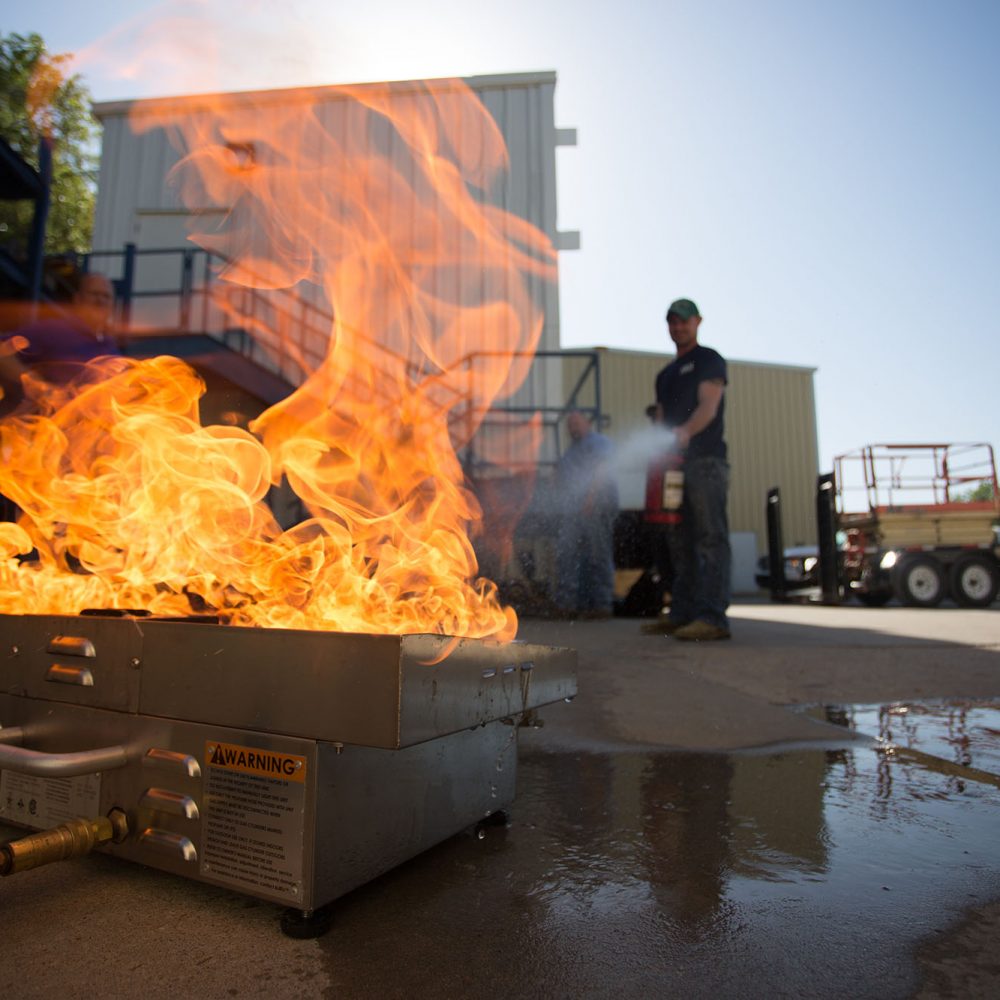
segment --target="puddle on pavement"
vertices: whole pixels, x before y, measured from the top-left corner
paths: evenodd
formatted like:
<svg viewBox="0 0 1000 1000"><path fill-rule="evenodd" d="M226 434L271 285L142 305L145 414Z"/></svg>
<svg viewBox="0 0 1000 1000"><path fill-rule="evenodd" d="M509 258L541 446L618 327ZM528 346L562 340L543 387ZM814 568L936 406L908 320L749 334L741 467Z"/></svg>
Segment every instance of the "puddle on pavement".
<svg viewBox="0 0 1000 1000"><path fill-rule="evenodd" d="M543 752L522 741L512 826L479 840L455 838L342 901L335 931L322 944L336 989L396 993L401 967L409 970L404 993L433 997L457 996L476 986L519 996L909 996L918 983L914 953L919 943L936 940L969 907L1000 897L999 790L991 781L969 778L970 768L994 778L1000 771L1000 705L942 704L915 706L837 706L823 714L883 742L835 749L722 755L671 753L568 754ZM413 927L405 937L391 931L395 916ZM919 751L905 759L887 746ZM385 948L391 948L395 961L384 963Z"/></svg>
<svg viewBox="0 0 1000 1000"><path fill-rule="evenodd" d="M877 740L884 752L889 754L910 751L910 758L929 757L948 765L954 765L953 773L958 781L969 780L961 769L969 768L984 781L991 775L1000 786L1000 704L993 702L973 702L961 700L939 700L924 702L900 702L880 705L826 706L811 713ZM934 767L934 761L924 760L925 766Z"/></svg>

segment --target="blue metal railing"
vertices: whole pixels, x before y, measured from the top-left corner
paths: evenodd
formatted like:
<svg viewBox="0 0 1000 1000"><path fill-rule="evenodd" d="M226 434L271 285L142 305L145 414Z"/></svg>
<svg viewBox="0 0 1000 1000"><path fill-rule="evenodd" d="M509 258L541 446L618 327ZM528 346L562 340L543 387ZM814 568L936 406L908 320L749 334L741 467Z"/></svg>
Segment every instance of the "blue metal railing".
<svg viewBox="0 0 1000 1000"><path fill-rule="evenodd" d="M130 242L120 250L95 250L78 261L82 270L88 270L98 261L102 270L111 271L118 307L118 322L126 337L139 337L143 326L149 333L202 334L214 338L229 349L273 371L295 386L323 361L335 324L334 314L292 290L265 290L227 284L223 294L217 274L230 263L225 257L196 247L139 248ZM600 352L579 350L514 353L513 359L532 358L531 370L523 386L508 399L477 411L467 400L479 397L472 384L477 362L500 352L480 351L470 353L459 366L467 370L466 401L456 397L451 419L453 424L464 422L502 436L503 428L534 417L542 422L542 463L522 461L512 445L503 464L508 467L554 463L563 450L562 428L567 413L578 408L600 426L605 422L601 394ZM415 380L427 374L424 361L408 359L373 338L361 337L368 363L403 366ZM475 433L466 433L460 457L470 474L492 463L482 457ZM176 280L167 279L171 267L155 269L164 282L141 281L143 264L176 257ZM141 314L143 304L161 300L174 322L150 324ZM580 366L568 391L562 389L563 378L575 360ZM557 388L557 402L552 401L551 387Z"/></svg>
<svg viewBox="0 0 1000 1000"><path fill-rule="evenodd" d="M334 322L333 314L293 291L261 289L220 283L216 274L231 263L223 256L195 247L165 247L141 248L129 243L119 250L94 250L79 261L82 270L89 270L96 264L112 278L116 294L118 325L126 339L136 339L149 334L204 334L297 385L322 360ZM160 263L174 257L177 263Z"/></svg>

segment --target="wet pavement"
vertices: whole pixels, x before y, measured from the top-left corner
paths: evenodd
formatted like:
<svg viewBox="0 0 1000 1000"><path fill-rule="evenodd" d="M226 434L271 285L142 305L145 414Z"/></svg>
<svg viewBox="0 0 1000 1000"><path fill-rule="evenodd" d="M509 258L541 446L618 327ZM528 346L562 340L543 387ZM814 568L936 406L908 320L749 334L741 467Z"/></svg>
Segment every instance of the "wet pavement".
<svg viewBox="0 0 1000 1000"><path fill-rule="evenodd" d="M522 753L521 792L510 829L480 845L470 839L440 848L437 861L422 858L391 877L392 888L363 890L341 911L337 932L322 946L341 973L332 977L335 994L405 996L414 984L399 985L397 968L419 966L441 935L460 945L463 961L428 968L418 992L428 997L470 996L482 986L508 995L545 997L752 996L832 997L911 996L921 983L918 966L903 956L944 933L967 907L1000 896L1000 847L996 838L1000 795L993 783L939 773L873 742L842 748L770 753ZM365 913L383 891L393 895L393 905L421 913L417 936L370 938ZM923 729L947 729L954 715L977 715L994 722L998 707L950 707L943 713L911 714L907 743L921 742ZM832 712L862 729L878 710L839 708ZM397 962L379 968L378 955L391 947ZM452 915L446 926L434 925L431 911ZM363 975L349 972L364 954Z"/></svg>
<svg viewBox="0 0 1000 1000"><path fill-rule="evenodd" d="M924 768L952 775L955 790L963 791L970 780L1000 786L1000 702L981 703L960 700L926 701L910 703L840 707L828 706L823 709L822 717L875 739L880 752L890 759L894 757L903 765L913 762Z"/></svg>
<svg viewBox="0 0 1000 1000"><path fill-rule="evenodd" d="M472 997L486 992L519 997L987 997L1000 992L995 943L1000 914L1000 624L991 612L824 609L750 605L735 609L734 641L694 647L638 633L637 622L524 623L524 637L580 649L579 698L544 710L545 727L520 733L518 792L509 827L457 836L338 901L332 932L315 942L282 938L275 906L98 855L0 881L0 995L7 999L66 996Z"/></svg>

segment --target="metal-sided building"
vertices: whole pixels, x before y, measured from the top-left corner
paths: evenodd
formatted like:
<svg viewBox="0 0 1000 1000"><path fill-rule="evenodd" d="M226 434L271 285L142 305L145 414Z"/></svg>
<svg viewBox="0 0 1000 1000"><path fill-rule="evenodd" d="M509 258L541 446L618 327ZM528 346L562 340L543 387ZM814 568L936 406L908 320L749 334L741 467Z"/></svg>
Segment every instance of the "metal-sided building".
<svg viewBox="0 0 1000 1000"><path fill-rule="evenodd" d="M167 180L180 155L162 127L137 132L132 123L144 114L194 116L204 113L204 97L100 103L94 109L104 128L91 266L128 285L134 294L132 320L223 338L222 320L207 313L193 319L177 289L210 280L207 260L201 280L186 237L191 216ZM781 485L786 542L810 541L815 537L813 484L818 465L813 369L730 360L730 384L727 394L727 430L732 464L731 523L739 563L766 549L765 499L768 488ZM552 435L543 440L543 459L551 461L559 452L559 417L564 406L577 405L601 411L608 434L620 444L648 422L643 409L653 401L653 379L670 356L618 350L597 349L585 357L561 350L558 283L538 280L531 290L545 317L539 348L543 353L516 402L522 409L544 408ZM579 233L559 231L557 220L556 147L576 144L575 130L555 127L555 72L472 77L465 81L495 120L509 151L509 172L496 187L471 193L535 225L561 251L579 248ZM317 115L334 131L350 113L342 87L257 92L225 97L252 107L313 101ZM393 100L420 100L420 94L455 86L449 80L390 84ZM314 361L323 354L330 327L303 325L302 353ZM641 505L641 472L621 474L623 506ZM269 364L292 385L301 379L301 373L271 352ZM206 202L199 211L222 216L233 206ZM483 138L472 128L460 140L474 150ZM315 289L299 293L321 309ZM590 364L595 376L581 381L581 371ZM753 573L744 566L739 571L744 582ZM372 143L386 143L373 128ZM585 394L573 392L587 382Z"/></svg>
<svg viewBox="0 0 1000 1000"><path fill-rule="evenodd" d="M168 176L182 156L163 127L140 129L144 116L159 121L206 116L219 95L96 103L94 113L104 127L93 240L97 257L105 256L112 276L121 277L120 250L129 243L135 248L133 286L138 295L139 320L170 321L169 310L177 308L176 294L158 297L151 292L176 285L180 262L162 251L185 246L193 215L222 217L234 207L208 200L194 213L182 204ZM469 78L463 81L482 103L497 124L508 151L510 169L488 189L472 192L475 199L501 207L513 216L528 221L549 238L556 249L576 249L580 234L557 229L555 148L576 143L575 129L556 129L554 118L555 72L540 72ZM356 94L388 92L388 101L402 108L445 98L457 88L453 79L337 87L300 88L224 95L229 110L244 108L252 115L308 103L318 124L334 138L350 131L353 139L362 134L369 149L384 155L389 169L405 171L408 152L379 115L359 105ZM558 283L535 278L532 292L545 316L539 350L553 350L559 346ZM457 156L474 160L488 139L481 124L471 119L462 123ZM280 159L282 150L260 149L249 152L259 158ZM315 355L323 347L306 345L306 353Z"/></svg>

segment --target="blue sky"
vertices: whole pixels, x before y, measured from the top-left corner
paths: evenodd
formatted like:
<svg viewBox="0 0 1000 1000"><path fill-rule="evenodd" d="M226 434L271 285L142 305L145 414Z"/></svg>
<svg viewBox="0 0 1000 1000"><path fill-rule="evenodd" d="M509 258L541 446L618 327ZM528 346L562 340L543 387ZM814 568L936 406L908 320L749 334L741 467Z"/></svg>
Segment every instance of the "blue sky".
<svg viewBox="0 0 1000 1000"><path fill-rule="evenodd" d="M38 31L53 51L79 51L128 22L142 24L157 10L195 15L207 29L182 35L184 52L204 50L215 26L223 40L218 61L192 60L182 79L149 64L125 80L93 64L83 75L96 100L211 89L239 89L555 69L557 126L578 128L579 146L558 151L559 228L581 231L582 249L561 255L562 343L667 351L664 306L680 294L696 299L704 315L702 340L733 359L815 366L821 466L828 468L835 454L872 442L987 441L999 447L1000 293L1000 4L992 0L843 0L837 3L717 0L599 3L592 0L509 0L504 6L475 0L316 2L91 3L87 6L55 0L32 7L4 0L3 31ZM136 35L116 35L129 51Z"/></svg>

